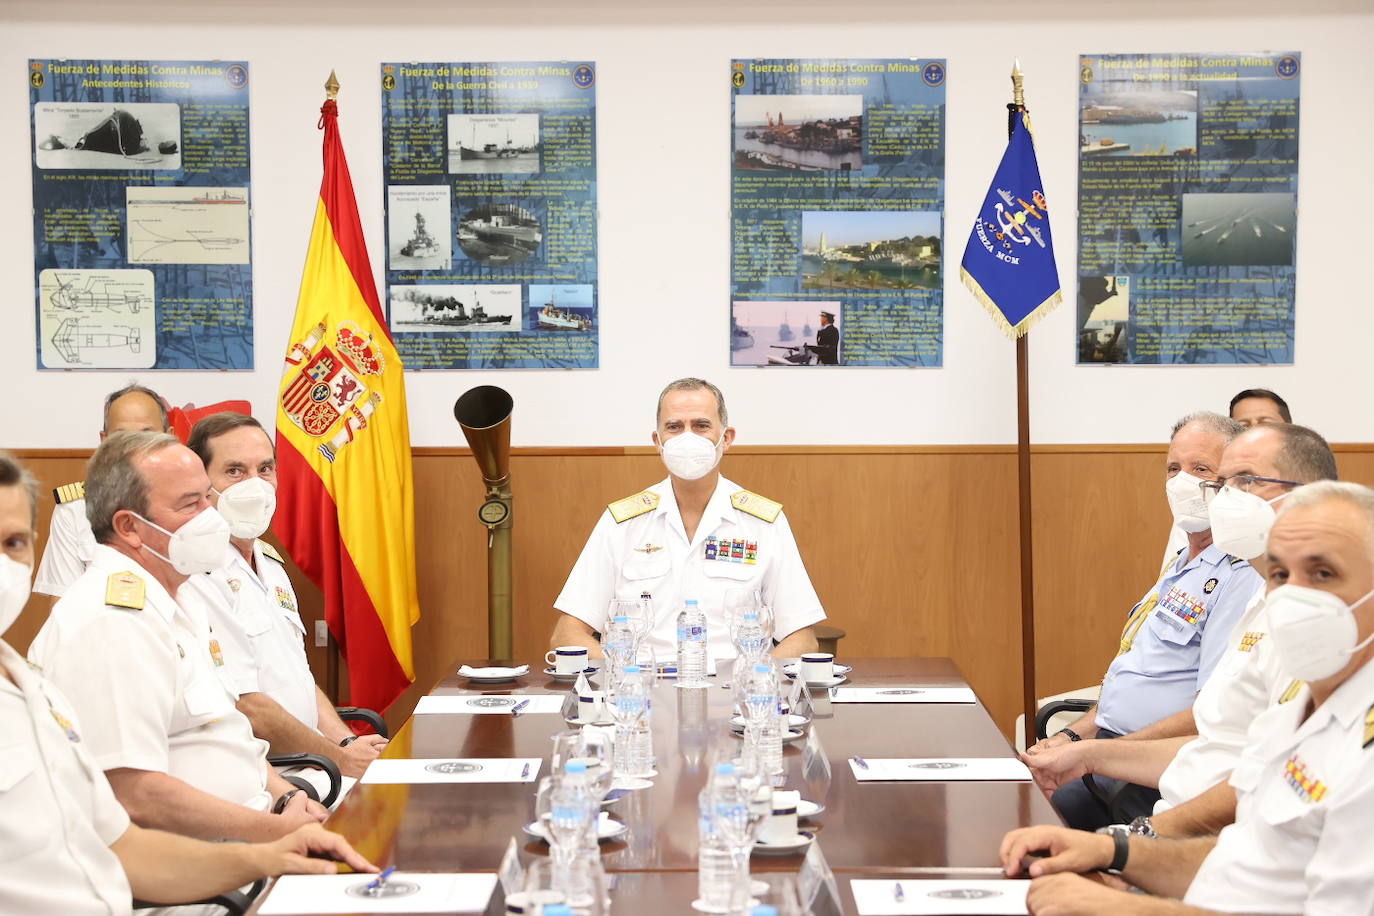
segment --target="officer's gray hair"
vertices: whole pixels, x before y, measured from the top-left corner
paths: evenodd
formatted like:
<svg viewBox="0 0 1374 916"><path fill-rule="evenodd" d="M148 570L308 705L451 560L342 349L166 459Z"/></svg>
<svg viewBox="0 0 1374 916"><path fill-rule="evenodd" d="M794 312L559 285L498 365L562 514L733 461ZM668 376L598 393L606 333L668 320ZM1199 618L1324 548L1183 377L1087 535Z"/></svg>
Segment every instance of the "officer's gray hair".
<svg viewBox="0 0 1374 916"><path fill-rule="evenodd" d="M706 390L712 393L716 400L720 422L723 427L729 427L728 415L723 394L718 387L703 379L689 377L676 380L668 384L663 390L658 398L655 421L656 429L661 417L662 406L666 397L670 392L683 391L697 391Z"/></svg>
<svg viewBox="0 0 1374 916"><path fill-rule="evenodd" d="M1365 535L1367 548L1374 558L1374 490L1358 483L1324 480L1298 487L1282 502L1278 514L1279 518L1298 508L1309 508L1333 501L1343 502L1357 509L1362 516L1366 527Z"/></svg>
<svg viewBox="0 0 1374 916"><path fill-rule="evenodd" d="M1335 458L1326 440L1312 429L1296 424L1280 423L1276 424L1263 424L1253 429L1272 430L1281 435L1283 440L1275 459L1275 464L1281 475L1287 479L1303 483L1338 479L1338 472Z"/></svg>
<svg viewBox="0 0 1374 916"><path fill-rule="evenodd" d="M1181 430L1192 425L1198 425L1222 437L1224 444L1229 444L1236 436L1245 431L1246 427L1237 421L1210 411L1197 411L1184 416L1175 423L1171 431L1170 442L1174 439Z"/></svg>
<svg viewBox="0 0 1374 916"><path fill-rule="evenodd" d="M148 514L148 481L135 465L137 461L157 451L180 444L176 437L166 433L151 431L125 431L109 435L96 450L88 465L85 483L86 515L96 542L107 545L113 537L113 517L119 510L130 510L146 518Z"/></svg>
<svg viewBox="0 0 1374 916"><path fill-rule="evenodd" d="M23 489L29 500L31 511L31 527L36 525L38 498L38 483L33 474L26 469L18 459L6 451L0 449L0 487L8 487L17 486Z"/></svg>
<svg viewBox="0 0 1374 916"><path fill-rule="evenodd" d="M102 431L109 433L109 417L111 408L116 401L127 395L138 393L151 398L156 404L159 410L162 430L168 430L168 410L165 402L156 392L145 386L133 382L124 387L109 394L104 402Z"/></svg>

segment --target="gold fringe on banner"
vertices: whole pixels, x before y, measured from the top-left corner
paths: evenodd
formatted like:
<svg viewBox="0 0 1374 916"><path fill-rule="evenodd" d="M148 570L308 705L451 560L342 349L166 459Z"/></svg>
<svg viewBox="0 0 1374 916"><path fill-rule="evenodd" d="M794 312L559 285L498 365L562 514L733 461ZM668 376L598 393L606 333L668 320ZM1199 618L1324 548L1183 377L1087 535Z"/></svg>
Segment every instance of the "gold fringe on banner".
<svg viewBox="0 0 1374 916"><path fill-rule="evenodd" d="M1006 336L1013 340L1026 334L1055 307L1062 302L1061 290L1057 290L1049 297L1033 309L1027 316L1014 326L1009 322L990 296L983 290L981 286L962 266L959 273L963 284L983 307Z"/></svg>

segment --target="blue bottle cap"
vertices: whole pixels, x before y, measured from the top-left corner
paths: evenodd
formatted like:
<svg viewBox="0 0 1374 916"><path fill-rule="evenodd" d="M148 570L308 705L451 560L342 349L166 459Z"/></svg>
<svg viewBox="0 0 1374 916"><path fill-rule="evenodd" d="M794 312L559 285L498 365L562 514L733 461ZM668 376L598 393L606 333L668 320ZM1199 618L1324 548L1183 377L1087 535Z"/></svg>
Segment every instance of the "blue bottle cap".
<svg viewBox="0 0 1374 916"><path fill-rule="evenodd" d="M690 606L697 606L699 602L695 599L685 599L685 605Z"/></svg>
<svg viewBox="0 0 1374 916"><path fill-rule="evenodd" d="M543 916L572 916L572 909L566 904L546 904L541 909ZM776 916L776 910L773 908L773 916Z"/></svg>
<svg viewBox="0 0 1374 916"><path fill-rule="evenodd" d="M756 664L753 670L757 673L766 673L771 670L769 665L765 664Z"/></svg>
<svg viewBox="0 0 1374 916"><path fill-rule="evenodd" d="M769 905L760 905L753 908L750 912L750 916L778 916L778 912L777 908ZM548 915L551 911L547 906L543 912Z"/></svg>
<svg viewBox="0 0 1374 916"><path fill-rule="evenodd" d="M566 763L565 770L568 773L585 773L587 770L587 765L585 761L577 760L573 760Z"/></svg>
<svg viewBox="0 0 1374 916"><path fill-rule="evenodd" d="M746 611L742 616L744 620L757 620L759 616L757 612L753 611Z"/></svg>
<svg viewBox="0 0 1374 916"><path fill-rule="evenodd" d="M726 761L728 762L720 762L716 764L715 772L719 775L733 775L735 771L733 763Z"/></svg>
<svg viewBox="0 0 1374 916"><path fill-rule="evenodd" d="M624 666L623 673L630 674L637 674L641 672L641 667L638 665L632 664Z"/></svg>

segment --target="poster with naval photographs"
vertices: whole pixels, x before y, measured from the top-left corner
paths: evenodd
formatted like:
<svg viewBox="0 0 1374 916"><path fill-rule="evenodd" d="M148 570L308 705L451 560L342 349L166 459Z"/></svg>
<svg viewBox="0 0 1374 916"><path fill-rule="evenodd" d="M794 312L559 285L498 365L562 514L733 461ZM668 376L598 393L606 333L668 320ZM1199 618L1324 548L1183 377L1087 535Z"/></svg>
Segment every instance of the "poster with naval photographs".
<svg viewBox="0 0 1374 916"><path fill-rule="evenodd" d="M249 73L247 62L31 59L28 71L31 136L38 369L196 369L249 370L253 369L253 323L250 236Z"/></svg>
<svg viewBox="0 0 1374 916"><path fill-rule="evenodd" d="M942 364L944 167L946 68L942 59L750 59L731 62L731 365L792 367L841 365L938 367Z"/></svg>
<svg viewBox="0 0 1374 916"><path fill-rule="evenodd" d="M1286 364L1293 363L1299 112L1301 55L1291 53L1141 54L1086 56L1080 60L1077 364Z"/></svg>
<svg viewBox="0 0 1374 916"><path fill-rule="evenodd" d="M595 132L595 64L578 62L390 63L382 64L383 156L387 213L387 314L393 337L407 369L596 368L599 355Z"/></svg>

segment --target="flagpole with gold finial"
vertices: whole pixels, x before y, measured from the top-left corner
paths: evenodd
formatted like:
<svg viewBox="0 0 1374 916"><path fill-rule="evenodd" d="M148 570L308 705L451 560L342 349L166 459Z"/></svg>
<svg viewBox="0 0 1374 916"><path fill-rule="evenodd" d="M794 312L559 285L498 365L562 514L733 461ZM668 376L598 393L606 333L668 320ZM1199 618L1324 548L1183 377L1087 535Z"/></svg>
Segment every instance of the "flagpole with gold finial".
<svg viewBox="0 0 1374 916"><path fill-rule="evenodd" d="M340 87L335 70L331 69L331 72L324 86L328 99L332 100L336 100Z"/></svg>
<svg viewBox="0 0 1374 916"><path fill-rule="evenodd" d="M328 637L327 643L328 647L326 653L325 689L332 702L338 704L340 695L339 646L332 633ZM335 72L332 68L323 88L326 92L327 100L336 101L340 86Z"/></svg>
<svg viewBox="0 0 1374 916"><path fill-rule="evenodd" d="M1036 659L1032 538L1032 517L1029 400L1028 339L1031 332L1027 331L1016 338L1018 499L1021 595L1020 600L1022 646L1024 723L1027 747L1033 744L1037 708ZM1017 58L1011 73L1013 100L1008 105L1008 138L1014 133L1017 118L1026 117L1023 75Z"/></svg>

